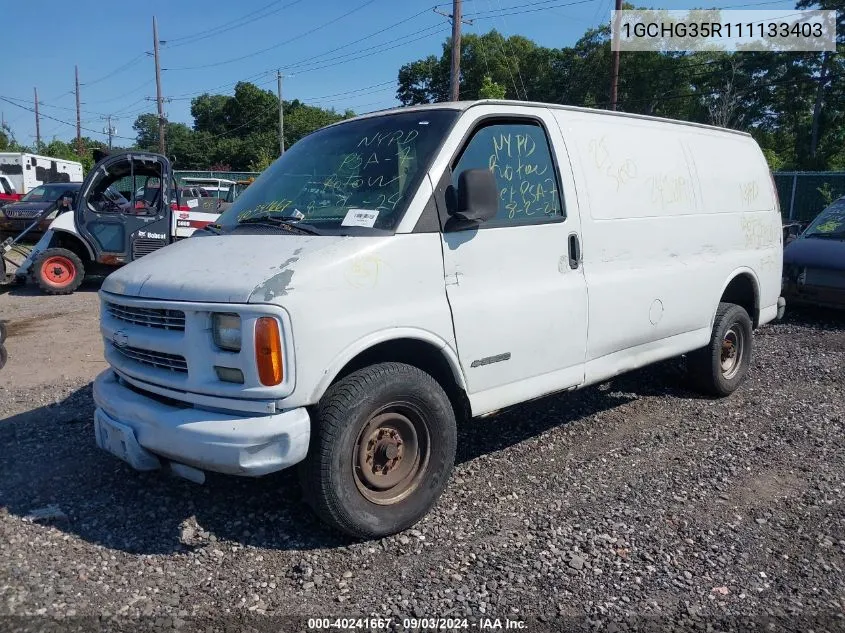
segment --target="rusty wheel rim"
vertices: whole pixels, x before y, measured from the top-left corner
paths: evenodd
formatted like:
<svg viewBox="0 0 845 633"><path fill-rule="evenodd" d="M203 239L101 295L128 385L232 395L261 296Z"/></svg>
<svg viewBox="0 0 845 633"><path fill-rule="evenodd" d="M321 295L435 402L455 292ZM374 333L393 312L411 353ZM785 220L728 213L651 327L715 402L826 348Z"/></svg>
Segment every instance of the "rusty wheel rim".
<svg viewBox="0 0 845 633"><path fill-rule="evenodd" d="M353 472L356 485L360 493L371 502L381 505L394 504L404 499L418 488L429 459L429 433L423 414L410 404L401 404L380 410L371 416L358 435L353 455Z"/></svg>
<svg viewBox="0 0 845 633"><path fill-rule="evenodd" d="M76 278L76 269L71 260L66 257L60 256L53 256L46 259L42 265L42 272L46 280L52 285L59 287L67 286Z"/></svg>
<svg viewBox="0 0 845 633"><path fill-rule="evenodd" d="M721 350L720 363L723 377L728 380L733 378L737 375L741 368L745 341L743 331L736 326L732 326L724 335Z"/></svg>

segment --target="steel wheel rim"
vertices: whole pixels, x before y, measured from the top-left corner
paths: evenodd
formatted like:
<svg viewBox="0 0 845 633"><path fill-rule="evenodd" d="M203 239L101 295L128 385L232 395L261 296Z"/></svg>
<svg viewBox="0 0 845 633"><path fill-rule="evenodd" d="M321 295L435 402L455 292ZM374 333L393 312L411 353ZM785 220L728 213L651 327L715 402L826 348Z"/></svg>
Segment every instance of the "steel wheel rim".
<svg viewBox="0 0 845 633"><path fill-rule="evenodd" d="M397 403L381 409L373 414L363 426L358 435L352 455L352 468L356 487L367 500L378 505L392 505L405 499L418 488L430 459L430 439L428 427L421 411L408 403Z"/></svg>
<svg viewBox="0 0 845 633"><path fill-rule="evenodd" d="M745 343L744 331L735 325L728 329L723 338L720 357L720 365L723 377L728 380L733 379L738 373L741 367Z"/></svg>
<svg viewBox="0 0 845 633"><path fill-rule="evenodd" d="M76 274L76 270L71 260L63 256L51 256L44 261L42 265L42 272L46 280L51 284L57 286L65 286L70 284L75 278Z"/></svg>

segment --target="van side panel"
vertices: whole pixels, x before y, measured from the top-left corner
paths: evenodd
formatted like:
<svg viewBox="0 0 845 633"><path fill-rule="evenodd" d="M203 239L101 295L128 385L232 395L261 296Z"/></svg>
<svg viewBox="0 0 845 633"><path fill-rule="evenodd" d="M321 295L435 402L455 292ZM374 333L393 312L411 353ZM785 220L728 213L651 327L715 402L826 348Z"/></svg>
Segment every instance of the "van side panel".
<svg viewBox="0 0 845 633"><path fill-rule="evenodd" d="M766 163L757 145L750 136L670 123L561 110L555 113L572 157L582 214L583 254L589 297L589 333L587 347L588 383L599 373L610 375L684 352L706 345L722 292L734 275L747 270L760 289L760 307L776 304L780 280L780 221ZM605 362L590 366L589 362L607 357ZM652 343L666 340L665 349Z"/></svg>
<svg viewBox="0 0 845 633"><path fill-rule="evenodd" d="M290 267L293 272L286 293L273 299L287 310L291 317L296 363L296 383L294 391L285 401L284 407L306 406L317 402L345 364L356 355L377 344L397 339L410 338L426 342L441 350L445 358L455 361L451 364L458 384L465 384L456 363L457 351L451 315L445 292L440 235L436 233L396 234L390 237L353 237L301 258Z"/></svg>

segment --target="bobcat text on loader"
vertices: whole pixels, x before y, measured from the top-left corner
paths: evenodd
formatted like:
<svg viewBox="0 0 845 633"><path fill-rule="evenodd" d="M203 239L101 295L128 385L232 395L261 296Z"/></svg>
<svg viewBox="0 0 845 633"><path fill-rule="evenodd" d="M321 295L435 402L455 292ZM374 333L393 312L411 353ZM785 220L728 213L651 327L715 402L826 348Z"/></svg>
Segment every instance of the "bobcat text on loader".
<svg viewBox="0 0 845 633"><path fill-rule="evenodd" d="M182 205L170 162L165 156L148 152L127 151L105 156L96 164L82 184L73 212L58 216L19 267L15 275L18 282L31 278L45 292L52 294L70 294L79 287L86 275L105 275L124 264L136 260L177 240L191 236L196 229L204 227L216 220L219 214L210 214L190 204Z"/></svg>

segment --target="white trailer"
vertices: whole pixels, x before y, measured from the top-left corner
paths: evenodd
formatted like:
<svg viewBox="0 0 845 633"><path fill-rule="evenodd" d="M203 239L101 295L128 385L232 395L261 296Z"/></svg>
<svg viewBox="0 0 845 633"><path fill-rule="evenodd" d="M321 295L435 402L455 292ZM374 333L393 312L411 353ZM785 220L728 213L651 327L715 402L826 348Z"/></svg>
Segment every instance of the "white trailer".
<svg viewBox="0 0 845 633"><path fill-rule="evenodd" d="M32 189L43 184L53 182L81 182L83 178L83 168L80 162L61 159L28 153L14 152L1 152L0 157L0 175L6 176L13 186L18 194L26 194Z"/></svg>

